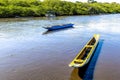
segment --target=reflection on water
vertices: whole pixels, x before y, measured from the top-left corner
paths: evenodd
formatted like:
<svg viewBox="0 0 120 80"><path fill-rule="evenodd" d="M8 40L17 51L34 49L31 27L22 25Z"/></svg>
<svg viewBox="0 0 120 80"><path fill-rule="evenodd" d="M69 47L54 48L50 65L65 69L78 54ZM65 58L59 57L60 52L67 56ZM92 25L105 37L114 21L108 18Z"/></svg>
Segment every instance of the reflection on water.
<svg viewBox="0 0 120 80"><path fill-rule="evenodd" d="M103 44L103 40L100 40L96 49L89 63L83 67L81 68L74 68L71 74L71 76L70 80L93 80L94 72L96 64L98 58Z"/></svg>
<svg viewBox="0 0 120 80"><path fill-rule="evenodd" d="M99 80L115 80L119 79L120 69L119 71L120 65L120 57L119 59L120 53L119 55L120 43L120 14L115 14L113 15L106 15L84 16L72 16L56 17L52 19L49 19L45 17L41 18L42 17L34 18L19 18L0 19L0 73L0 79L3 80L56 80L64 80L85 79L89 77L90 79ZM77 54L91 37L96 33L101 35L100 39L104 39L104 45L102 45L103 41L100 41L99 47L95 53L91 61L88 66L84 69L77 69L69 68L68 65L70 62ZM75 28L53 31L49 32L45 29L42 27L52 26L58 24L65 24L67 23L71 23L75 24ZM99 56L97 55L100 54ZM91 75L88 74L90 73Z"/></svg>

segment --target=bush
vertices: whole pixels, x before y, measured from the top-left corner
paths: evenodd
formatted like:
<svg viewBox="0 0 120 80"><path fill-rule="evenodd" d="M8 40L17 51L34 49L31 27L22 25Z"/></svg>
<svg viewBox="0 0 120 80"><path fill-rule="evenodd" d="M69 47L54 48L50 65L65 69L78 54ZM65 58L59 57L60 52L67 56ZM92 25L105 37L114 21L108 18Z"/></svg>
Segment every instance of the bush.
<svg viewBox="0 0 120 80"><path fill-rule="evenodd" d="M0 17L14 17L19 16L24 17L33 16L35 17L44 16L46 12L50 10L56 13L56 15L82 15L97 14L114 13L120 13L120 4L116 3L101 3L93 2L95 3L90 3L74 2L76 3L64 1L58 0L45 0L42 2L39 0L0 0Z"/></svg>

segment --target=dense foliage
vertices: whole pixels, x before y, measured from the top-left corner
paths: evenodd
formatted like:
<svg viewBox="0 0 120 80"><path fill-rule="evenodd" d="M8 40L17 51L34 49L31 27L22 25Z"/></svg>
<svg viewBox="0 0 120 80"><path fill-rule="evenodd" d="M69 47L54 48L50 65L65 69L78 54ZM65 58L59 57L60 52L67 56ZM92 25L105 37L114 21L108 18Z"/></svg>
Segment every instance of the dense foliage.
<svg viewBox="0 0 120 80"><path fill-rule="evenodd" d="M40 16L44 16L47 11L51 10L55 12L57 16L58 15L84 15L95 14L99 14L116 13L120 13L120 4L113 2L115 3L101 3L93 2L95 3L90 3L74 2L76 3L64 1L58 0L46 0L42 1L38 0L0 0L0 17L14 17L18 16L22 17L35 16L35 17Z"/></svg>

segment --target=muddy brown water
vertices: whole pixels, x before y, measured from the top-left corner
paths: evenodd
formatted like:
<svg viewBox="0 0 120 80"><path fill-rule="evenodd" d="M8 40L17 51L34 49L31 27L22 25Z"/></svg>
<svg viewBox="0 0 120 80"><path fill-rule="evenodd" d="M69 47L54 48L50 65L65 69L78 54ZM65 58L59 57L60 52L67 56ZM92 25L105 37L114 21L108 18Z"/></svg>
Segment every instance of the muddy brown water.
<svg viewBox="0 0 120 80"><path fill-rule="evenodd" d="M4 19L0 19L0 80L118 80L120 77L120 50L120 18L120 14L115 14L111 15L107 15L89 16L75 16L57 17L52 19L44 18L26 18ZM89 64L87 65L83 68L72 68L68 67L68 65L82 48L91 37L96 33L101 35L100 40L100 42ZM48 32L43 28L42 27L50 26L58 24L63 24L65 23L75 23L74 28L67 29Z"/></svg>

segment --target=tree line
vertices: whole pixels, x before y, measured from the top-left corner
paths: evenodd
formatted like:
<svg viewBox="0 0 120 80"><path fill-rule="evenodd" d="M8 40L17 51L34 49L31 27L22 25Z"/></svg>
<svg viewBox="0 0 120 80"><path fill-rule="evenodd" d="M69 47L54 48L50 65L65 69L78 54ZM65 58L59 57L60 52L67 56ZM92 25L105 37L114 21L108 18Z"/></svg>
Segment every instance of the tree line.
<svg viewBox="0 0 120 80"><path fill-rule="evenodd" d="M114 3L103 3L97 2L89 3L85 2L87 3L77 2L79 1L75 2L71 2L58 0L46 0L42 1L38 0L0 0L0 17L17 17L15 16L24 17L38 17L45 16L46 12L49 11L54 11L57 16L72 15L86 15L103 14L107 14L120 13L120 4L118 3L112 2Z"/></svg>

